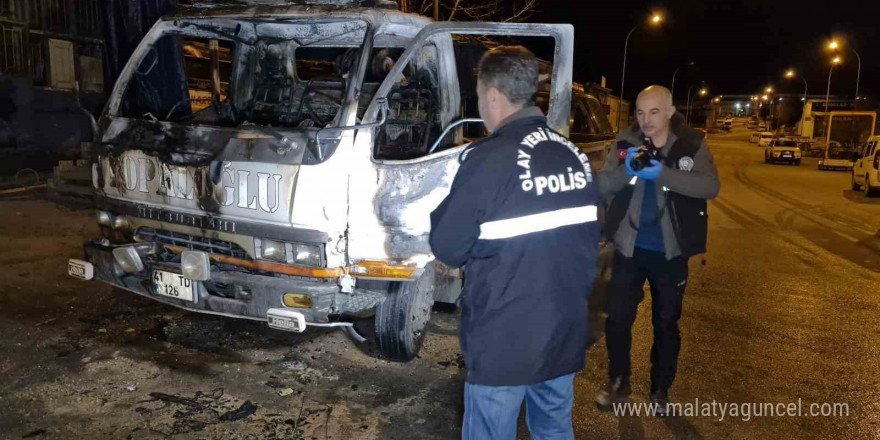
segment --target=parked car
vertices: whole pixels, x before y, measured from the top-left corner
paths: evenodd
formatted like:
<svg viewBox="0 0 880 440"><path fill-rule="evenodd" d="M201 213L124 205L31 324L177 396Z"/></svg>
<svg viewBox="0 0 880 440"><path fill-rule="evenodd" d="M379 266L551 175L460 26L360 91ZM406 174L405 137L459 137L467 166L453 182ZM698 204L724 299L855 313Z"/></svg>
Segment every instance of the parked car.
<svg viewBox="0 0 880 440"><path fill-rule="evenodd" d="M755 131L750 135L749 142L752 143L758 143L758 142L760 139L761 132Z"/></svg>
<svg viewBox="0 0 880 440"><path fill-rule="evenodd" d="M804 151L804 157L814 157L819 158L824 157L826 147L824 139L815 139L809 140Z"/></svg>
<svg viewBox="0 0 880 440"><path fill-rule="evenodd" d="M864 147L860 152L859 157L853 167L851 177L851 189L856 190L863 189L866 196L871 197L880 195L880 136L872 136L868 141Z"/></svg>
<svg viewBox="0 0 880 440"><path fill-rule="evenodd" d="M550 96L548 126L567 136L570 116L573 34L571 25L430 22L427 18L390 9L337 6L340 1L322 0L333 8L306 5L261 6L257 15L249 5L208 8L181 6L180 15L160 19L148 32L122 72L102 114L93 171L100 235L84 244L84 256L68 261L68 274L81 279L99 281L161 303L191 311L266 322L273 329L301 332L317 327L341 329L360 341L352 321L372 318L379 352L387 358L406 361L418 355L434 302L455 304L461 292L462 272L437 263L428 244L430 213L447 194L458 167L458 158L469 142L462 129L460 72L472 71L473 64L458 65L454 49L457 35L540 36L556 39L557 52L547 91Z"/></svg>
<svg viewBox="0 0 880 440"><path fill-rule="evenodd" d="M758 123L757 130L761 132L766 131L767 131L768 127L767 123L763 121L762 121Z"/></svg>
<svg viewBox="0 0 880 440"><path fill-rule="evenodd" d="M759 133L758 144L759 147L765 147L769 146L770 141L776 138L775 133L766 131Z"/></svg>
<svg viewBox="0 0 880 440"><path fill-rule="evenodd" d="M746 125L747 129L756 129L758 126L758 122L756 118L750 118L747 123Z"/></svg>
<svg viewBox="0 0 880 440"><path fill-rule="evenodd" d="M731 131L733 122L733 120L729 118L725 120L724 120L723 124L721 128L725 131Z"/></svg>
<svg viewBox="0 0 880 440"><path fill-rule="evenodd" d="M786 162L799 166L801 163L802 152L798 147L795 141L787 139L772 139L765 149L764 156L765 163L771 163Z"/></svg>

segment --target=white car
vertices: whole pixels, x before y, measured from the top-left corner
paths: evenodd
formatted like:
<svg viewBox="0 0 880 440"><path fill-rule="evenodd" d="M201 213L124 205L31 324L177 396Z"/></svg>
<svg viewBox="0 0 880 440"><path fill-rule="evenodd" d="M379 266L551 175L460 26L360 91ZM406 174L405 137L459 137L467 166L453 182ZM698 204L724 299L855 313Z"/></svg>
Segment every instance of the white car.
<svg viewBox="0 0 880 440"><path fill-rule="evenodd" d="M770 163L787 162L799 166L801 163L802 154L795 141L787 139L772 139L765 149L764 157L765 163Z"/></svg>
<svg viewBox="0 0 880 440"><path fill-rule="evenodd" d="M771 141L776 137L774 132L759 132L758 143L758 147L768 147Z"/></svg>
<svg viewBox="0 0 880 440"><path fill-rule="evenodd" d="M853 167L851 177L851 186L853 190L863 189L866 196L870 197L880 195L880 163L880 136L872 136L868 141L863 150L861 150L858 158Z"/></svg>
<svg viewBox="0 0 880 440"><path fill-rule="evenodd" d="M749 141L751 143L756 143L759 141L761 132L754 131L750 136Z"/></svg>

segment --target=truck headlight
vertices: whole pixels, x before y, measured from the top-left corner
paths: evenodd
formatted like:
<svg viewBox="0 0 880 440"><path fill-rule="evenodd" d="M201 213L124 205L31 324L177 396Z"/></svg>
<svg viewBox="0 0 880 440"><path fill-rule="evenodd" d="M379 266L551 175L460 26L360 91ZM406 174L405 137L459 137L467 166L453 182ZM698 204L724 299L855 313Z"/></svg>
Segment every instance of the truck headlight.
<svg viewBox="0 0 880 440"><path fill-rule="evenodd" d="M261 258L281 262L287 262L286 255L286 243L270 240L265 240L265 239L260 242L261 246L260 253Z"/></svg>
<svg viewBox="0 0 880 440"><path fill-rule="evenodd" d="M97 220L98 224L102 226L113 227L114 223L114 216L108 212L99 210L97 212Z"/></svg>
<svg viewBox="0 0 880 440"><path fill-rule="evenodd" d="M206 281L210 279L210 261L208 253L201 251L183 251L181 255L181 266L182 274L185 278L196 281Z"/></svg>
<svg viewBox="0 0 880 440"><path fill-rule="evenodd" d="M131 222L127 217L123 216L117 216L113 221L113 229L122 230L131 230Z"/></svg>
<svg viewBox="0 0 880 440"><path fill-rule="evenodd" d="M265 239L255 238L255 252L258 258L268 260L290 264L305 265L317 267L322 267L323 263L323 247L319 245L285 242Z"/></svg>
<svg viewBox="0 0 880 440"><path fill-rule="evenodd" d="M138 273L144 270L143 262L135 247L133 246L123 246L112 249L112 254L115 260L125 273Z"/></svg>
<svg viewBox="0 0 880 440"><path fill-rule="evenodd" d="M319 267L321 266L321 246L300 244L296 244L294 248L295 250L295 258L294 260L296 264L300 264Z"/></svg>

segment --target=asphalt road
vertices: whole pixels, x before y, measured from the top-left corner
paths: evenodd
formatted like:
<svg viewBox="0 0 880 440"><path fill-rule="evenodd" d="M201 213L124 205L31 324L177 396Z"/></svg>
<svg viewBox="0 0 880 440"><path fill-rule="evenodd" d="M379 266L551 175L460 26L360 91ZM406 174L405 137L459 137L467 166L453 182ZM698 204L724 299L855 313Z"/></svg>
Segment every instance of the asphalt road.
<svg viewBox="0 0 880 440"><path fill-rule="evenodd" d="M880 199L869 199L850 190L849 172L817 171L815 159L805 158L801 166L764 164L763 149L747 142L749 132L739 128L730 134L709 135L709 143L722 181L720 196L709 203L709 250L704 259L691 259L689 286L685 295L681 326L683 345L679 365L679 375L669 395L673 402L723 404L801 402L802 414L808 414L812 403L847 403L849 417L769 416L723 418L702 415L661 420L649 417L621 417L598 412L590 401L605 378L606 354L602 342L589 351L589 368L577 378L576 426L579 438L613 439L708 438L715 439L798 438L880 438L880 215ZM652 341L649 299L645 298L633 331L634 401L646 403L649 385L649 354Z"/></svg>
<svg viewBox="0 0 880 440"><path fill-rule="evenodd" d="M65 276L66 259L80 254L80 243L98 233L91 211L72 211L32 196L0 200L0 241L7 246L0 261L0 383L0 438L219 439L458 439L464 374L457 346L455 313L436 311L422 356L407 365L377 359L372 346L354 347L341 333L311 330L299 335L270 330L263 324L188 313L100 285L75 281ZM705 259L693 258L681 325L683 344L678 377L670 396L678 403L716 403L715 415L698 406L698 413L660 420L646 415L620 417L596 409L592 399L605 380L604 339L587 352L588 368L576 377L575 429L577 439L754 438L880 438L880 201L849 191L849 173L817 171L814 159L806 159L801 167L763 164L761 149L747 142L748 133L740 129L731 134L709 135L722 181L721 196L709 204L709 251ZM650 340L650 298L646 298L633 332L633 402L647 402ZM731 404L800 402L802 416L730 415ZM833 417L807 416L813 403L847 404L848 415ZM727 405L728 412L721 421L720 405Z"/></svg>

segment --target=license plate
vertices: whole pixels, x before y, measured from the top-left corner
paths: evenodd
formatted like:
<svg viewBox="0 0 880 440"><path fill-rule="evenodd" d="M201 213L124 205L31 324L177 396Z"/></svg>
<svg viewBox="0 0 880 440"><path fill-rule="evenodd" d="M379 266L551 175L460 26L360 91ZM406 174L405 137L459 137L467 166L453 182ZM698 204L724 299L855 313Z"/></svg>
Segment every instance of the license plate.
<svg viewBox="0 0 880 440"><path fill-rule="evenodd" d="M194 281L188 279L179 274L170 272L155 270L153 276L154 293L169 297L193 302L194 298L193 287Z"/></svg>
<svg viewBox="0 0 880 440"><path fill-rule="evenodd" d="M94 266L90 263L82 260L70 259L68 263L68 274L73 277L83 280L91 280L94 276Z"/></svg>
<svg viewBox="0 0 880 440"><path fill-rule="evenodd" d="M280 309L269 309L267 312L267 322L270 327L281 330L296 332L304 332L306 325L305 317L302 313L290 310Z"/></svg>

